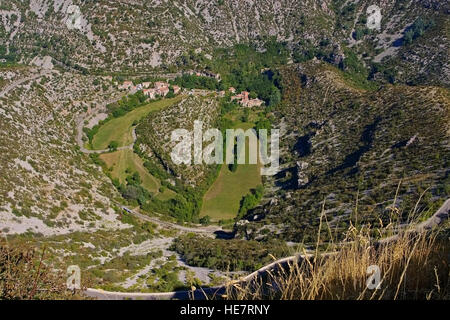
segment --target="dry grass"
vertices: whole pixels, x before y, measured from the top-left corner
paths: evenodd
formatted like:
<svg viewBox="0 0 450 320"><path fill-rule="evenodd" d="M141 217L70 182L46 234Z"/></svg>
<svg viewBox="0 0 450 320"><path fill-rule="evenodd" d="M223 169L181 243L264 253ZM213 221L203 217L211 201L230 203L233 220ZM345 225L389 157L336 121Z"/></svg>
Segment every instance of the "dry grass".
<svg viewBox="0 0 450 320"><path fill-rule="evenodd" d="M67 290L66 283L67 276L64 272L53 270L45 261L45 248L39 252L34 248L26 246L12 246L6 241L0 240L0 300L20 300L37 299L41 300L54 299L78 299L83 298L78 294Z"/></svg>
<svg viewBox="0 0 450 320"><path fill-rule="evenodd" d="M271 299L294 300L312 300L349 299L353 300L378 299L450 299L449 275L450 245L448 233L435 231L426 233L405 232L399 236L397 240L382 245L371 240L368 229L360 229L352 228L348 231L345 243L338 251L329 249L320 254L313 254L295 263L291 263L256 280L252 280L244 285L240 284L229 285L227 291L227 299ZM368 266L377 265L381 272L381 282L379 289L369 290L366 284L371 274L367 274Z"/></svg>
<svg viewBox="0 0 450 320"><path fill-rule="evenodd" d="M351 226L339 244L332 236L332 231L324 214L324 206L320 217L320 223L314 254L299 253L298 258L252 280L242 283L232 283L227 286L226 298L233 299L328 300L373 300L450 299L450 221L445 221L431 231L418 231L417 225L420 221L420 213L417 209L422 197L418 199L415 207L408 215L408 226L402 225L392 217L401 213L396 208L392 207L392 216L388 225L382 227L374 231L370 225L357 227ZM324 246L320 240L322 225L326 227L332 240ZM374 266L379 270L379 285L375 288L369 289L369 282L373 284ZM374 239L373 235L392 235L394 232L395 236L379 241ZM400 184L400 180L394 199L396 204ZM358 212L358 201L354 210Z"/></svg>

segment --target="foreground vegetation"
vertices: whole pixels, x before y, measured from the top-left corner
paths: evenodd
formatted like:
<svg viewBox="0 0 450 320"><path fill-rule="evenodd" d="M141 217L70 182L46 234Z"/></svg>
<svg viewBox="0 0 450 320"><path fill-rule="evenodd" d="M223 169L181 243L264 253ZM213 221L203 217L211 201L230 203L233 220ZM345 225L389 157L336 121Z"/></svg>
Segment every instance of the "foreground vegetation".
<svg viewBox="0 0 450 320"><path fill-rule="evenodd" d="M300 260L254 281L243 284L230 284L227 288L227 299L327 300L331 299L342 300L375 300L446 299L450 299L450 231L448 223L445 230L422 233L402 233L397 240L381 245L374 243L367 229L358 230L354 228L350 229L346 235L346 243L338 250L331 244L322 254L312 253L308 259ZM374 274L374 269L367 269L371 266L377 266L380 271L380 280L378 289L374 280L368 277ZM373 285L372 289L368 288L368 283Z"/></svg>
<svg viewBox="0 0 450 320"><path fill-rule="evenodd" d="M60 272L54 272L51 267L43 263L45 251L39 252L30 246L17 247L15 246L10 246L3 240L0 244L0 300L33 299L71 299L80 298L79 294L74 296L73 292L68 291L64 280L66 277L64 273Z"/></svg>
<svg viewBox="0 0 450 320"><path fill-rule="evenodd" d="M226 285L226 299L262 299L303 300L336 299L342 300L371 299L401 300L406 299L450 299L450 225L448 221L433 231L418 233L409 231L400 233L397 239L383 244L374 241L367 228L350 228L346 234L345 241L341 243L332 242L325 245L319 241L313 250L298 252L309 258L284 266L246 283L233 281ZM0 245L0 299L60 299L83 298L83 296L66 290L65 281L68 277L63 273L53 269L51 254L47 253L45 245L38 249L26 242L2 241ZM228 241L214 240L191 234L178 238L171 248L180 252L189 264L228 271L235 270L245 270L252 271L279 258L292 255L292 251L280 242L261 243L254 241L232 240ZM161 253L156 251L141 255L124 255L109 259L99 267L92 268L92 261L84 255L66 256L67 264L78 264L84 269L82 286L86 287L99 286L107 290L120 290L110 282L121 281L128 275L130 270L139 270L150 262L161 257ZM169 291L177 289L187 290L187 286L178 281L177 274L181 269L174 266L174 259L170 258L157 269L146 274L147 292ZM83 241L91 241L102 246L116 246L119 239L113 236L113 243L107 240L107 233L101 232L102 237L97 234L86 235L89 240L78 233L73 235L74 243L83 247ZM371 273L367 271L369 266L378 266L380 270L380 286L375 290L366 287ZM131 221L142 234L138 236L143 240L145 231L152 233L152 226ZM390 225L379 231L385 233L395 226ZM54 245L59 236L47 242ZM128 241L131 237L121 237L120 241ZM91 248L83 248L89 252L94 252ZM201 248L201 253L191 248ZM137 238L132 241L138 243Z"/></svg>

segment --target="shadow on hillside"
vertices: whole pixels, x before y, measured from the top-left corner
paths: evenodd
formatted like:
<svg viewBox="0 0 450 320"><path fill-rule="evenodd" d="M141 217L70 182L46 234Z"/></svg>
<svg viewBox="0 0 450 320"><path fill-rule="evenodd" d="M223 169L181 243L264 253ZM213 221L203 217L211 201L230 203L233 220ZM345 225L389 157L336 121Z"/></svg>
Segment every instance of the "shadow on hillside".
<svg viewBox="0 0 450 320"><path fill-rule="evenodd" d="M374 122L366 126L361 136L360 140L364 145L354 152L346 156L342 164L334 168L327 172L327 174L333 174L337 172L342 171L349 168L354 168L349 172L349 176L358 172L358 168L355 167L363 155L371 149L373 144L375 131L378 125L381 120L381 117L377 117Z"/></svg>
<svg viewBox="0 0 450 320"><path fill-rule="evenodd" d="M217 231L213 233L216 235L216 239L229 240L234 238L235 234L235 232L231 231L230 232L224 231Z"/></svg>

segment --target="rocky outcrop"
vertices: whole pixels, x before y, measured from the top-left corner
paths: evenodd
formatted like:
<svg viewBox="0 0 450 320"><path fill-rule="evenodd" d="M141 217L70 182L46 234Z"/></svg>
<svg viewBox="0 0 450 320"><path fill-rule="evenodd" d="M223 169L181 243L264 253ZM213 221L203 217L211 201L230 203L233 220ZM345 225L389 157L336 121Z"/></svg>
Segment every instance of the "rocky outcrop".
<svg viewBox="0 0 450 320"><path fill-rule="evenodd" d="M309 165L307 162L302 161L298 161L296 164L297 176L297 186L298 188L302 188L306 186L309 182L309 180L308 176L305 172Z"/></svg>

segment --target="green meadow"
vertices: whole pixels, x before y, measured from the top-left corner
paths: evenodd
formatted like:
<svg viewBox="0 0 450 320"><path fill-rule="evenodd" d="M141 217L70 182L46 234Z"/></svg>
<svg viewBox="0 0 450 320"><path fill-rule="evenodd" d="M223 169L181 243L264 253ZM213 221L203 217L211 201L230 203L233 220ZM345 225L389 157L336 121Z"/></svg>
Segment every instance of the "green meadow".
<svg viewBox="0 0 450 320"><path fill-rule="evenodd" d="M262 183L262 179L260 174L261 164L255 164L252 165L248 164L238 165L236 172L231 172L227 164L223 164L217 178L205 195L203 199L203 204L200 216L208 216L214 221L225 220L235 218L239 210L241 199L253 189ZM253 123L239 123L234 127L246 130L253 127ZM246 157L248 162L248 144L246 144Z"/></svg>
<svg viewBox="0 0 450 320"><path fill-rule="evenodd" d="M117 178L121 183L125 182L127 176L135 172L139 173L142 181L142 186L149 191L155 194L159 199L164 200L172 198L175 194L172 190L165 188L161 194L159 191L161 185L159 180L152 176L144 166L141 158L131 150L126 149L110 153L105 153L99 156L106 164L111 174L112 178Z"/></svg>
<svg viewBox="0 0 450 320"><path fill-rule="evenodd" d="M113 141L117 141L120 147L129 145L133 143L132 130L133 123L140 120L152 111L160 110L180 101L183 97L179 96L171 99L163 99L137 108L120 117L112 119L101 126L93 138L92 145L94 150L107 149L110 142Z"/></svg>

